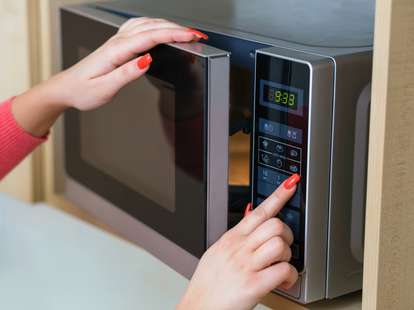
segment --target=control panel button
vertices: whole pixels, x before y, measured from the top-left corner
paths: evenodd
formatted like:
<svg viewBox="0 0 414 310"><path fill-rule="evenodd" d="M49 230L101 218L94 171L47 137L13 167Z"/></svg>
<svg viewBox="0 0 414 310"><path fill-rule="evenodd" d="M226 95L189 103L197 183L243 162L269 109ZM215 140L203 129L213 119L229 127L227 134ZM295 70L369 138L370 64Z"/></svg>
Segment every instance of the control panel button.
<svg viewBox="0 0 414 310"><path fill-rule="evenodd" d="M300 163L295 162L291 161L287 161L286 167L286 171L287 170L293 174L296 173L300 174Z"/></svg>
<svg viewBox="0 0 414 310"><path fill-rule="evenodd" d="M301 150L297 148L294 148L289 146L287 152L287 156L288 158L293 160L300 161L301 159Z"/></svg>
<svg viewBox="0 0 414 310"><path fill-rule="evenodd" d="M287 204L292 207L297 208L299 209L300 207L301 194L300 185L298 185L298 187L293 197L289 200Z"/></svg>
<svg viewBox="0 0 414 310"><path fill-rule="evenodd" d="M300 237L300 213L294 210L288 209L289 208L285 208L280 211L279 216L281 219L283 221L290 227L293 233L295 241L299 241Z"/></svg>
<svg viewBox="0 0 414 310"><path fill-rule="evenodd" d="M259 166L257 171L258 175L257 177L258 183L258 192L259 194L267 197L268 196L290 176L290 175L276 171L270 168ZM302 185L298 184L298 188L293 197L289 200L287 204L292 207L300 209L301 186Z"/></svg>
<svg viewBox="0 0 414 310"><path fill-rule="evenodd" d="M258 166L258 178L259 182L261 181L272 184L278 186L285 180L289 177L287 174L284 174L274 170L267 168Z"/></svg>
<svg viewBox="0 0 414 310"><path fill-rule="evenodd" d="M280 158L276 158L275 160L275 164L276 168L281 169L285 168L284 167L284 160Z"/></svg>
<svg viewBox="0 0 414 310"><path fill-rule="evenodd" d="M272 152L276 145L277 144L273 141L272 140L261 137L259 139L259 149L270 152Z"/></svg>
<svg viewBox="0 0 414 310"><path fill-rule="evenodd" d="M259 153L259 161L264 164L269 165L271 165L273 160L273 155L268 153L260 152Z"/></svg>
<svg viewBox="0 0 414 310"><path fill-rule="evenodd" d="M268 140L263 139L261 142L261 145L262 149L267 150L269 149L269 144L270 144Z"/></svg>
<svg viewBox="0 0 414 310"><path fill-rule="evenodd" d="M284 153L285 155L285 146L279 143L278 144L277 143L275 147L276 153L283 155Z"/></svg>
<svg viewBox="0 0 414 310"><path fill-rule="evenodd" d="M267 197L271 195L278 186L278 185L261 181L259 181L257 185L257 193L260 195Z"/></svg>
<svg viewBox="0 0 414 310"><path fill-rule="evenodd" d="M259 118L259 132L266 134L286 140L300 144L302 143L303 133L302 129L297 128L289 126L262 118Z"/></svg>

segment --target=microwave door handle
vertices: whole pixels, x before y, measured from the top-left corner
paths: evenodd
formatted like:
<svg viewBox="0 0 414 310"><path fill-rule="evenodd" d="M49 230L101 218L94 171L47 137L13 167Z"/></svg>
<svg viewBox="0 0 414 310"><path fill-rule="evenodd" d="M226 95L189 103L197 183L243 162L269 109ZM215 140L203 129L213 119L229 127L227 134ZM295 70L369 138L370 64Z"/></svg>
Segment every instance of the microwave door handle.
<svg viewBox="0 0 414 310"><path fill-rule="evenodd" d="M370 105L371 103L371 83L365 86L358 99L356 110L355 131L353 174L352 205L351 214L351 252L355 259L363 264L364 250L365 215L366 197L367 175L368 152L369 132Z"/></svg>

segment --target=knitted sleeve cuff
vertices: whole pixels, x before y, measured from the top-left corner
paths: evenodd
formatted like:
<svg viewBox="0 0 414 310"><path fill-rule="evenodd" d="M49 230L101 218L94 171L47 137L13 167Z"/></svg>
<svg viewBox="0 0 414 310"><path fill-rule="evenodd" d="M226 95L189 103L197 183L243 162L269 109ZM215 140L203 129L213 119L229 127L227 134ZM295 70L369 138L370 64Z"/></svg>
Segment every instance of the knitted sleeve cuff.
<svg viewBox="0 0 414 310"><path fill-rule="evenodd" d="M14 98L12 98L0 104L0 179L4 176L19 163L40 144L47 139L47 135L43 137L35 137L23 129L16 121L11 111L12 103Z"/></svg>

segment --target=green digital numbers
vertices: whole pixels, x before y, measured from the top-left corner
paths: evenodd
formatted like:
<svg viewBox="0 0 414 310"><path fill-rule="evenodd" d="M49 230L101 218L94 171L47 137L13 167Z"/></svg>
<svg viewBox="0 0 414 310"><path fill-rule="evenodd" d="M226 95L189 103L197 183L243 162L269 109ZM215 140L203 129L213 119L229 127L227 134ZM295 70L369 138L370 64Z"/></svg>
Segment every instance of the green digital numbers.
<svg viewBox="0 0 414 310"><path fill-rule="evenodd" d="M282 99L282 103L285 105L287 105L288 101L289 93L287 92L283 92Z"/></svg>
<svg viewBox="0 0 414 310"><path fill-rule="evenodd" d="M276 103L280 103L281 102L282 92L279 90L278 89L275 93L275 101Z"/></svg>
<svg viewBox="0 0 414 310"><path fill-rule="evenodd" d="M277 86L265 85L263 91L263 100L270 104L274 104L279 106L284 107L290 110L297 110L303 99L299 92L295 91L297 90L292 87L286 86L279 87Z"/></svg>
<svg viewBox="0 0 414 310"><path fill-rule="evenodd" d="M291 107L296 107L296 95L292 93L290 95L289 93L289 97L288 106Z"/></svg>
<svg viewBox="0 0 414 310"><path fill-rule="evenodd" d="M296 108L296 95L297 94L286 91L278 89L274 89L270 88L269 90L268 97L268 101L271 102L282 105L287 106L290 108Z"/></svg>

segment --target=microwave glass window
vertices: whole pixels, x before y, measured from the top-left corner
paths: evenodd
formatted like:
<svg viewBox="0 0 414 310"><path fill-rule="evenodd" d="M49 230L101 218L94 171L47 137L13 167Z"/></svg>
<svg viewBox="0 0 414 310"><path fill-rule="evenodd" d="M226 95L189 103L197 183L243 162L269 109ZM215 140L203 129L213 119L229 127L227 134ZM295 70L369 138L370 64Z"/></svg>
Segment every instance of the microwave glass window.
<svg viewBox="0 0 414 310"><path fill-rule="evenodd" d="M206 210L205 171L207 154L206 149L206 123L208 112L208 58L170 45L160 45L150 50L154 60L145 76L123 88L108 104L94 111L86 112L70 109L65 112L65 169L68 177L111 203L115 206L197 257L201 257L206 248ZM108 40L118 29L110 25L99 23L92 19L64 11L62 15L62 54L63 68L69 68Z"/></svg>
<svg viewBox="0 0 414 310"><path fill-rule="evenodd" d="M128 86L113 99L110 104L104 106L94 111L82 113L80 118L81 132L81 155L82 159L130 188L172 212L175 212L175 153L174 149L175 131L174 121L175 117L175 93L174 86L150 76L142 77ZM128 137L131 131L133 131L134 140L125 139L121 137ZM160 100L167 108L161 109Z"/></svg>

